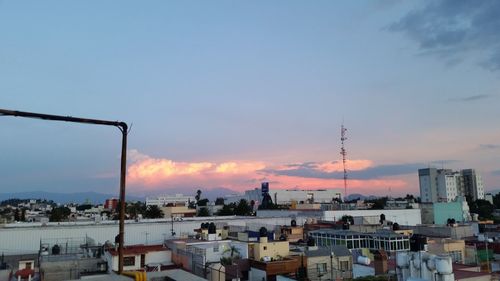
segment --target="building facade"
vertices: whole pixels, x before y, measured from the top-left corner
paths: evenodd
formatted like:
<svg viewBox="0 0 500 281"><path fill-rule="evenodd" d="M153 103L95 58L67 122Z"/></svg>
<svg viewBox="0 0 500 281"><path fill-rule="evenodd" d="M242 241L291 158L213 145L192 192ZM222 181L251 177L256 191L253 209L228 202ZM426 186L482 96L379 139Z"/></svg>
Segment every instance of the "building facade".
<svg viewBox="0 0 500 281"><path fill-rule="evenodd" d="M463 177L464 187L466 195L471 196L472 200L483 199L485 198L484 188L482 178L474 169L466 169L461 171L462 177Z"/></svg>
<svg viewBox="0 0 500 281"><path fill-rule="evenodd" d="M311 190L289 189L269 189L269 185L263 185L264 188L256 188L252 190L248 190L242 195L233 195L225 197L225 202L228 203L239 202L242 198L249 202L253 200L257 205L262 202L264 189L269 194L274 204L278 204L289 205L293 203L330 203L335 199L342 199L342 191L339 189L325 189Z"/></svg>
<svg viewBox="0 0 500 281"><path fill-rule="evenodd" d="M146 198L146 206L155 205L159 207L165 206L171 204L184 204L186 207L189 203L190 202L194 202L195 200L194 196L189 196L181 194L177 194L173 195L167 195L159 196L155 198Z"/></svg>
<svg viewBox="0 0 500 281"><path fill-rule="evenodd" d="M418 169L421 202L425 203L446 202L450 202L455 201L457 197L461 197L470 196L473 200L484 199L484 188L481 177L474 169L466 169L459 172L448 169L425 168L427 169Z"/></svg>
<svg viewBox="0 0 500 281"><path fill-rule="evenodd" d="M329 248L338 245L343 245L350 249L370 249L374 250L383 249L387 251L406 251L410 249L409 237L405 235L400 234L390 231L382 230L372 233L364 233L348 230L324 229L309 232L309 234L315 241L317 246Z"/></svg>

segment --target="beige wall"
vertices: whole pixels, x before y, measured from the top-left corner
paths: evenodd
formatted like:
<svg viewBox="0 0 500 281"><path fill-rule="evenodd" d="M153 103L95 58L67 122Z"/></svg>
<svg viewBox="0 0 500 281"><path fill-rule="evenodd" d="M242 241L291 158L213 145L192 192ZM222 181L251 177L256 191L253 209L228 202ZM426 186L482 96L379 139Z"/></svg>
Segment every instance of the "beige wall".
<svg viewBox="0 0 500 281"><path fill-rule="evenodd" d="M462 260L459 262L464 263L465 261L465 241L463 240L454 240L447 238L445 239L429 239L428 242L428 252L434 254L441 254L448 253L453 251L457 251L461 252L461 254Z"/></svg>
<svg viewBox="0 0 500 281"><path fill-rule="evenodd" d="M186 215L184 214L196 214L196 210L192 209L190 209L186 206L167 206L165 207L164 207L159 208L163 211L165 219L166 218L170 218L171 216L178 217L182 217Z"/></svg>
<svg viewBox="0 0 500 281"><path fill-rule="evenodd" d="M274 241L270 242L265 242L255 243L254 246L254 259L259 261L262 257L267 256L275 258L279 257L277 256L285 257L289 255L289 242L287 241Z"/></svg>
<svg viewBox="0 0 500 281"><path fill-rule="evenodd" d="M321 256L319 257L307 257L307 262L308 278L311 280L323 280L330 279L332 275L332 265L333 267L333 279L342 278L350 278L352 275L352 257L336 257L330 258L330 256ZM326 264L327 271L322 274L321 278L318 274L318 264L322 264L322 263ZM340 269L340 262L348 262L348 267L347 272L342 272Z"/></svg>

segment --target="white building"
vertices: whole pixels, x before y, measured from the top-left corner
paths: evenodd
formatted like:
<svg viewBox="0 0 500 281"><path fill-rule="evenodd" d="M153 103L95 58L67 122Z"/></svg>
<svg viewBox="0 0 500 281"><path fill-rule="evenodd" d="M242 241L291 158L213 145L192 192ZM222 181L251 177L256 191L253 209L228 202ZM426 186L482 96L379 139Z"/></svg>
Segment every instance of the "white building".
<svg viewBox="0 0 500 281"><path fill-rule="evenodd" d="M287 189L270 189L269 194L274 204L291 204L293 200L299 203L331 203L334 198L341 199L342 193L341 189L331 189L309 190ZM262 202L262 190L257 188L252 190L247 190L244 195L237 195L229 196L225 198L225 202L228 203L237 202L243 199L247 200L248 202L253 201L258 203Z"/></svg>
<svg viewBox="0 0 500 281"><path fill-rule="evenodd" d="M97 243L103 244L107 241L114 241L115 238L119 231L119 226L118 221L93 221L81 222L70 222L24 223L13 223L0 226L0 243L2 250L6 255L19 254L26 254L39 253L41 239L57 239L63 237L79 237L83 234L93 239ZM262 225L285 225L290 223L290 218L286 217L272 218L260 218L252 216L239 217L237 216L215 216L213 217L199 217L185 218L181 221L174 221L172 224L172 218L158 219L146 219L138 221L128 220L125 223L125 245L147 244L145 245L162 243L166 239L171 239L183 237L196 234L194 230L200 227L200 224L205 222L224 223L230 226L250 227L255 226L257 231ZM299 216L295 218L299 225L304 223L307 218Z"/></svg>
<svg viewBox="0 0 500 281"><path fill-rule="evenodd" d="M181 194L177 194L173 195L167 195L159 196L155 198L146 198L146 204L147 206L154 205L161 207L165 206L168 204L184 204L186 207L189 203L190 202L194 202L195 200L194 196L188 196Z"/></svg>
<svg viewBox="0 0 500 281"><path fill-rule="evenodd" d="M473 200L482 199L486 198L485 197L484 188L482 178L474 169L466 169L461 171L463 178L465 190L466 195L471 196Z"/></svg>
<svg viewBox="0 0 500 281"><path fill-rule="evenodd" d="M377 223L380 219L380 215L384 214L387 221L396 222L401 225L410 225L412 226L422 224L420 209L389 209L375 210L369 209L371 210L331 210L327 211L317 210L257 210L257 217L280 217L293 219L306 217L311 221L317 220L334 221L339 221L344 216L352 216L355 220L359 217L363 217L365 221L373 221L370 223Z"/></svg>
<svg viewBox="0 0 500 281"><path fill-rule="evenodd" d="M154 267L160 267L172 264L171 251L162 245L132 245L124 247L124 270L127 271L139 270L144 269L145 266ZM108 271L118 271L118 251L115 249L110 249L105 252L104 257L108 264Z"/></svg>
<svg viewBox="0 0 500 281"><path fill-rule="evenodd" d="M463 195L459 193L460 174L458 172L454 172L446 170L438 170L437 182L438 190L438 201L449 202L454 201L458 195Z"/></svg>
<svg viewBox="0 0 500 281"><path fill-rule="evenodd" d="M470 196L473 200L484 199L484 188L481 177L474 169L470 169L462 170L459 172L446 169L427 168L425 169L419 169L418 173L419 175L420 195L423 203L444 202L450 202L456 200L457 197L462 196L460 197Z"/></svg>

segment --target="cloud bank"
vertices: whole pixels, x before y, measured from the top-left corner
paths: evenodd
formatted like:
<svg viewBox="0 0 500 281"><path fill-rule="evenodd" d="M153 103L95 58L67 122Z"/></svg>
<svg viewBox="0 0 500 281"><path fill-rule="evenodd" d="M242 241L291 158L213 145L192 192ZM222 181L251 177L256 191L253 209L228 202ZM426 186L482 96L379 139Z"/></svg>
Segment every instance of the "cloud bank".
<svg viewBox="0 0 500 281"><path fill-rule="evenodd" d="M398 21L389 26L389 30L402 33L417 43L424 53L436 56L451 64L460 62L465 55L471 55L479 58L478 63L487 69L494 71L500 70L500 24L499 16L500 12L500 1L494 0L471 1L461 0L441 0L439 1L429 1L426 6L411 11Z"/></svg>
<svg viewBox="0 0 500 281"><path fill-rule="evenodd" d="M209 188L223 187L241 191L257 187L263 181L269 181L274 188L297 188L306 189L329 188L343 188L343 167L340 161L294 163L275 165L267 163L251 161L230 161L217 163L208 161L192 162L185 162L162 158L156 158L143 154L136 150L130 150L129 155L130 163L128 169L128 184L135 191L146 191L184 187L189 188L198 187ZM407 186L406 182L398 178L390 178L414 173L423 165L418 163L410 164L386 165L375 166L371 160L350 160L346 163L349 170L349 187L353 193L365 190L372 192L383 189L392 188L403 188Z"/></svg>

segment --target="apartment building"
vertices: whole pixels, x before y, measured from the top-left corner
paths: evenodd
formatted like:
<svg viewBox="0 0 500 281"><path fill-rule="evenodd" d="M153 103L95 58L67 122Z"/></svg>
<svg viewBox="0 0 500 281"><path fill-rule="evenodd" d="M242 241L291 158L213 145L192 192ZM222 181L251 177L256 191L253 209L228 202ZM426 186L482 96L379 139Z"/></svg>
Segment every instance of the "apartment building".
<svg viewBox="0 0 500 281"><path fill-rule="evenodd" d="M427 169L418 169L420 193L421 199L423 203L445 202L450 202L454 201L459 197L470 196L473 200L484 199L484 188L481 177L474 169L467 169L459 171L454 171L450 169L425 168Z"/></svg>

